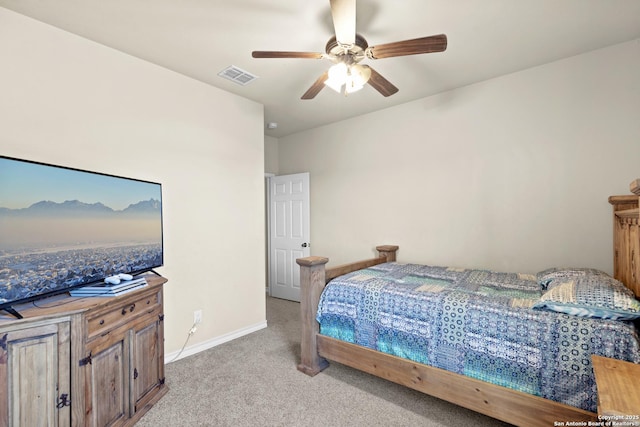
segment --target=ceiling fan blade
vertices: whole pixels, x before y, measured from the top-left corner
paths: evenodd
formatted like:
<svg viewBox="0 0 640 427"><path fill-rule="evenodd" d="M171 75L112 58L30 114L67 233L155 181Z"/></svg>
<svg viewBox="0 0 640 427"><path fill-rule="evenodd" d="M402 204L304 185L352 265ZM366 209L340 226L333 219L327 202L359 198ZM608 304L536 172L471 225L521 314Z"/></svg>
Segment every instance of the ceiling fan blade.
<svg viewBox="0 0 640 427"><path fill-rule="evenodd" d="M311 52L302 52L280 51L252 51L252 58L291 58L314 59L322 59L325 55L321 53Z"/></svg>
<svg viewBox="0 0 640 427"><path fill-rule="evenodd" d="M300 98L304 100L313 99L325 86L324 82L328 79L328 71L324 72L313 84L303 95L303 96Z"/></svg>
<svg viewBox="0 0 640 427"><path fill-rule="evenodd" d="M377 59L426 53L439 52L446 50L447 46L447 37L443 34L430 36L420 38L384 44L376 46L372 46L367 49L367 56L372 59Z"/></svg>
<svg viewBox="0 0 640 427"><path fill-rule="evenodd" d="M387 97L392 95L396 93L399 89L372 68L368 67L371 71L371 75L367 83L370 85L384 96Z"/></svg>
<svg viewBox="0 0 640 427"><path fill-rule="evenodd" d="M356 0L330 0L331 12L334 25L336 38L339 44L347 45L351 45L355 44L356 30Z"/></svg>

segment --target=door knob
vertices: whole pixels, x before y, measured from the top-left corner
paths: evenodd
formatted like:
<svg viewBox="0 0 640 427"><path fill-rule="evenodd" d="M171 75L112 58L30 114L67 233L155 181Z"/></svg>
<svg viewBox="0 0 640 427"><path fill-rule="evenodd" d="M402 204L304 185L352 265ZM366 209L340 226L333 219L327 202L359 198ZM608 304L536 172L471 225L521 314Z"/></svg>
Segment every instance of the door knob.
<svg viewBox="0 0 640 427"><path fill-rule="evenodd" d="M303 248L310 247L310 244L309 244L305 242L306 243L302 243L301 245Z"/></svg>

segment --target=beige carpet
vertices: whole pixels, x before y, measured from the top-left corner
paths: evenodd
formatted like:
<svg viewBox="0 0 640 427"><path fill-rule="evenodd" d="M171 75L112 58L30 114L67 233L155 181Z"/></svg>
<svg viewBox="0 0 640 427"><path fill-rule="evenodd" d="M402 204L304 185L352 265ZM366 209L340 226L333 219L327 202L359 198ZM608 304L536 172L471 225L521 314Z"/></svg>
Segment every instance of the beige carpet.
<svg viewBox="0 0 640 427"><path fill-rule="evenodd" d="M507 426L501 422L338 364L333 364L313 379L295 370L299 359L300 332L298 303L271 298L267 298L267 314L268 328L173 363L166 365L166 379L170 392L144 416L136 426L377 426Z"/></svg>

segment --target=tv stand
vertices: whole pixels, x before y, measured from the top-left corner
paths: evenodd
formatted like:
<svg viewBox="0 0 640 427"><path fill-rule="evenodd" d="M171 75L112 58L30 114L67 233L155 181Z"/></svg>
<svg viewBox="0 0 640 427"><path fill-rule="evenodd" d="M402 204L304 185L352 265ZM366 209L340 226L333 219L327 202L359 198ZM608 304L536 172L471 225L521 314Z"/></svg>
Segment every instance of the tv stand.
<svg viewBox="0 0 640 427"><path fill-rule="evenodd" d="M131 426L167 392L164 373L164 344L163 286L167 279L148 274L146 287L119 296L107 298L77 298L60 295L38 301L38 307L28 304L16 306L23 318L17 319L5 314L0 316L0 425L40 425Z"/></svg>

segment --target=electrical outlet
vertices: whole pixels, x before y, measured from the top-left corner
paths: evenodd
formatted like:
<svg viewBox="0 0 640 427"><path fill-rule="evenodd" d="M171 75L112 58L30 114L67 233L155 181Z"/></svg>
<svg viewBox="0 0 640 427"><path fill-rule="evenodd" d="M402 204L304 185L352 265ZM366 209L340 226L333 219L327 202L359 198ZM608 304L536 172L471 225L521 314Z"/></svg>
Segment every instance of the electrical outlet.
<svg viewBox="0 0 640 427"><path fill-rule="evenodd" d="M194 311L194 324L200 324L202 321L202 310L198 310Z"/></svg>

